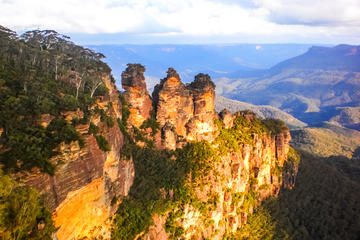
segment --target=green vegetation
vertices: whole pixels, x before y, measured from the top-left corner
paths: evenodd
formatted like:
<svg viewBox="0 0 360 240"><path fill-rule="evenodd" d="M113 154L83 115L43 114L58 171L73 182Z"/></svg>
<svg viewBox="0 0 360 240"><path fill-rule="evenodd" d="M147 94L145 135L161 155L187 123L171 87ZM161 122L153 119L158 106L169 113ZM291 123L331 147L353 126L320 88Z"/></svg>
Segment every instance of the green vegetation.
<svg viewBox="0 0 360 240"><path fill-rule="evenodd" d="M258 240L256 239L269 240L274 239L275 227L275 221L271 218L271 214L270 213L264 206L261 206L256 209L254 213L249 216L247 224L240 229L234 236L228 238L229 240L232 239L237 239Z"/></svg>
<svg viewBox="0 0 360 240"><path fill-rule="evenodd" d="M316 155L322 157L338 156L342 155L351 159L352 155L356 148L360 146L360 132L355 130L347 129L335 126L329 124L322 127L316 127L306 128L301 130L291 131L292 138L291 145L297 148Z"/></svg>
<svg viewBox="0 0 360 240"><path fill-rule="evenodd" d="M34 167L39 167L43 172L54 174L55 166L48 160L57 153L53 150L62 142L78 141L81 146L83 142L73 126L64 121L61 113L81 109L86 115L88 106L94 103L95 97L106 93L106 88L102 81L101 75L106 72L110 72L110 68L101 61L102 55L74 44L67 37L50 30L42 31L37 30L27 32L19 37L15 32L0 26L0 103L0 127L3 131L0 137L0 163L4 165L4 170L28 170ZM41 126L41 117L45 114L49 114L54 118L47 127ZM76 119L71 123L75 125L84 121L88 121L88 115L83 119ZM104 120L109 126L115 123L106 117Z"/></svg>
<svg viewBox="0 0 360 240"><path fill-rule="evenodd" d="M100 115L100 121L105 123L108 127L112 127L114 126L114 122L113 118L106 113L104 109L95 108L94 112ZM108 106L108 109L111 109L112 108L112 104L111 106Z"/></svg>
<svg viewBox="0 0 360 240"><path fill-rule="evenodd" d="M266 119L262 120L262 123L268 130L269 131L274 134L278 134L280 133L288 130L288 128L284 122L278 119Z"/></svg>
<svg viewBox="0 0 360 240"><path fill-rule="evenodd" d="M95 123L90 122L89 127L88 133L94 135L96 135L99 131L99 127L94 124Z"/></svg>
<svg viewBox="0 0 360 240"><path fill-rule="evenodd" d="M191 172L193 179L198 178L208 171L209 158L212 154L209 143L204 142L190 143L182 149L178 149L174 152L160 151L148 146L143 148L133 145L131 151L136 173L134 183L130 191L129 197L124 200L119 209L114 222L114 228L112 234L112 239L130 239L148 228L152 222L152 216L156 213L161 215L166 213L169 209L179 209L186 204L196 204L199 200L194 197L187 185L186 180ZM182 231L172 223L167 221L167 229L172 236L176 236ZM172 197L168 192L173 191ZM176 160L171 159L176 157Z"/></svg>
<svg viewBox="0 0 360 240"><path fill-rule="evenodd" d="M156 121L156 117L154 112L152 110L151 117L145 120L140 128L143 129L151 128L152 132L151 130L151 136L154 136L160 129L159 123Z"/></svg>
<svg viewBox="0 0 360 240"><path fill-rule="evenodd" d="M51 213L43 206L43 203L37 191L29 187L20 185L8 176L3 174L0 169L0 239L12 239L16 240L29 239L52 239L52 234L55 230L51 217Z"/></svg>
<svg viewBox="0 0 360 240"><path fill-rule="evenodd" d="M69 124L62 118L58 118L53 120L46 128L39 126L34 126L26 122L20 123L16 126L11 126L11 128L6 128L7 133L3 133L0 139L0 142L3 146L4 151L0 155L1 162L5 165L5 169L28 170L35 166L50 174L54 174L55 166L49 162L49 159L57 154L53 149L62 142L69 143L72 141L79 141L80 146L83 146L83 141L73 126Z"/></svg>
<svg viewBox="0 0 360 240"><path fill-rule="evenodd" d="M111 149L109 144L105 137L100 134L96 135L95 134L95 138L100 149L105 152L110 151Z"/></svg>
<svg viewBox="0 0 360 240"><path fill-rule="evenodd" d="M234 120L234 126L229 129L223 128L223 123L219 120L215 120L215 124L219 127L219 134L215 141L219 146L218 150L222 156L232 151L239 151L239 150L243 144L253 144L254 135L262 136L266 134L277 134L288 130L286 124L280 120L272 119L268 119L262 120L258 119L246 120L246 114L253 114L249 111L244 111L239 113Z"/></svg>

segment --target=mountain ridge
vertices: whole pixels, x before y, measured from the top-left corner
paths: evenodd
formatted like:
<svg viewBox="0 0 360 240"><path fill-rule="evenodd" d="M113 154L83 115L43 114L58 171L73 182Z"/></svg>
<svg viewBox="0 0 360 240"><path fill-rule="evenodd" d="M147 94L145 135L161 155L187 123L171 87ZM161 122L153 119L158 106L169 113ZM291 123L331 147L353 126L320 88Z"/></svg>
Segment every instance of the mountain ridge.
<svg viewBox="0 0 360 240"><path fill-rule="evenodd" d="M314 47L304 54L282 62L270 69L256 73L249 77L230 80L225 84L219 78L219 83L225 90L227 86L236 86L223 93L225 97L248 102L258 105L268 104L278 108L309 124L316 124L323 121L327 121L339 112L337 107L357 107L360 103L360 93L358 90L360 87L360 61L359 46L343 45L339 45L335 47Z"/></svg>

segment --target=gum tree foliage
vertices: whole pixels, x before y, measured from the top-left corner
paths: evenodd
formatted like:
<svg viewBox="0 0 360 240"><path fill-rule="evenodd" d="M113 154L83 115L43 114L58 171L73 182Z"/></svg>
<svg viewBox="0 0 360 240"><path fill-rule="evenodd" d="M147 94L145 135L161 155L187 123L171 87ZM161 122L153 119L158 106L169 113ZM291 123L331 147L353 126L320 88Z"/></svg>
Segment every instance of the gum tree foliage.
<svg viewBox="0 0 360 240"><path fill-rule="evenodd" d="M26 239L52 239L52 234L55 230L51 217L51 214L43 205L42 199L36 190L26 186L22 186L8 176L3 174L0 168L0 239L11 239L15 240Z"/></svg>
<svg viewBox="0 0 360 240"><path fill-rule="evenodd" d="M55 168L48 160L57 153L53 151L60 142L81 141L80 136L72 125L66 122L60 112L73 111L79 108L86 112L97 96L105 93L105 86L102 80L102 75L110 72L110 68L101 60L104 56L89 49L76 45L70 41L68 37L51 30L39 30L29 31L19 36L13 31L4 27L0 26L0 130L0 163L4 165L4 170L27 170L37 166L43 171L53 175ZM41 117L45 114L50 114L54 120L46 127L41 126Z"/></svg>

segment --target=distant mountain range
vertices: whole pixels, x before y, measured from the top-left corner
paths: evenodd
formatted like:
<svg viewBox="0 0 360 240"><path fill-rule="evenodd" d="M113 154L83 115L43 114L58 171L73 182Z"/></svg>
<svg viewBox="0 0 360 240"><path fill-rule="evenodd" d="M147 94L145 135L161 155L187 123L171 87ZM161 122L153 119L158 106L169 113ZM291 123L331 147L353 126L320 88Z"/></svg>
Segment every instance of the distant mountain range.
<svg viewBox="0 0 360 240"><path fill-rule="evenodd" d="M208 73L213 79L223 77L230 77L240 72L242 73L262 69L267 69L282 61L306 52L312 45L310 44L239 44L217 45L181 45L160 44L156 45L93 45L88 47L102 53L106 56L105 60L110 66L116 79L120 80L122 72L128 63L140 63L146 67L147 85L151 88L158 83L160 79L166 76L166 72L169 67L175 68L184 82L191 82L196 74L200 72Z"/></svg>
<svg viewBox="0 0 360 240"><path fill-rule="evenodd" d="M316 124L323 121L327 121L338 114L343 110L338 107L355 107L360 106L360 46L339 45L334 47L312 47L304 54L284 61L265 71L257 71L249 73L239 73L237 77L218 79L216 82L219 90L224 96L234 99L260 105L265 104L271 105L291 114L300 120L309 124ZM351 122L352 125L357 126L358 122ZM348 113L353 109L347 108Z"/></svg>

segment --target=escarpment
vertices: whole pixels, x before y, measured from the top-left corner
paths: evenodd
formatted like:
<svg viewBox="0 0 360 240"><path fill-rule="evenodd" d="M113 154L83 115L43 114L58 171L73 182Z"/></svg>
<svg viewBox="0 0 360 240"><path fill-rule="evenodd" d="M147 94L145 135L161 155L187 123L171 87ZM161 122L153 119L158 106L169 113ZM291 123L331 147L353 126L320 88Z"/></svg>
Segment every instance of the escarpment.
<svg viewBox="0 0 360 240"><path fill-rule="evenodd" d="M0 111L0 180L6 187L1 196L0 210L10 213L1 215L0 238L8 239L20 232L22 239L56 239L60 240L89 239L222 239L233 234L245 223L255 207L267 196L277 195L282 188L291 188L295 183L298 159L295 152L289 146L290 132L283 122L275 120L260 120L250 111L239 112L232 115L224 109L219 116L214 110L215 87L208 74L198 74L192 83L186 85L181 82L179 74L170 67L166 76L155 88L151 99L146 87L144 74L145 68L139 64L129 64L122 75L122 86L125 92L121 93L117 90L109 67L102 61L103 55L70 42L67 37L50 30L25 32L20 38L13 32L0 26L0 39L6 48L0 48L0 97L3 101ZM16 190L9 186L11 176L18 179ZM38 192L45 198L42 204ZM44 204L51 210L52 215L45 209ZM30 214L23 214L28 210L35 210ZM21 216L17 220L11 216ZM8 175L3 177L2 170Z"/></svg>
<svg viewBox="0 0 360 240"><path fill-rule="evenodd" d="M255 207L266 197L278 194L281 188L292 188L295 182L297 168L295 163L289 163L288 157L290 136L288 128L280 121L258 119L252 112L246 111L233 114L224 109L218 116L214 109L215 85L207 74L198 74L192 83L186 85L181 82L179 74L170 67L166 76L155 88L151 99L146 88L144 74L145 68L138 64L129 64L122 76L122 85L125 91L122 95L118 90L108 74L102 74L102 79L108 91L85 111L79 109L61 113L66 121L73 124L83 140L83 147L80 141L60 144L57 151L61 153L50 159L57 168L53 176L34 170L28 173L19 175L25 183L36 188L46 196L46 203L53 211L53 219L57 230L55 234L58 240L87 238L122 239L221 239L234 233L244 225ZM49 125L53 119L50 115L43 115L40 119L43 126Z"/></svg>
<svg viewBox="0 0 360 240"><path fill-rule="evenodd" d="M81 135L85 145L81 148L78 141L68 144L62 143L57 150L60 154L50 160L56 167L54 177L36 170L21 177L25 183L37 189L44 194L46 204L53 212L53 218L56 229L56 236L58 240L69 239L79 239L85 237L95 237L102 236L106 239L110 237L111 218L118 207L117 199L128 194L134 178L134 167L132 161L121 158L120 151L124 143L124 136L115 120L122 117L122 107L119 97L119 92L113 82L111 82L109 74L103 74L102 79L108 90L107 94L97 99L95 104L91 107L88 122L78 124L75 128ZM70 121L83 118L84 114L81 110L63 113L66 120ZM102 144L108 145L108 149L104 149ZM103 139L101 144L98 140Z"/></svg>

